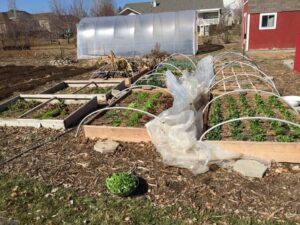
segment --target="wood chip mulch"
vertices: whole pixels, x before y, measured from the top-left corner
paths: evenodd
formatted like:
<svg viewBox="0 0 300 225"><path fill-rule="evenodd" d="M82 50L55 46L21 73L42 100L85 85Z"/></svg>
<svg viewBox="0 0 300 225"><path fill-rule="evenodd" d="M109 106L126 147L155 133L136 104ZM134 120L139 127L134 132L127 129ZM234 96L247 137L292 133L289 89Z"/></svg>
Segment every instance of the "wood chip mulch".
<svg viewBox="0 0 300 225"><path fill-rule="evenodd" d="M300 171L291 169L296 165L274 164L263 179L250 179L243 177L236 173L213 166L209 172L195 176L188 170L165 166L152 144L140 143L141 144L122 143L114 154L107 155L101 154L93 150L95 142L82 138L74 138L74 131L55 141L33 151L11 162L0 168L0 172L16 175L27 175L35 179L41 180L49 184L56 186L72 187L82 194L90 194L96 196L104 192L104 178L115 171L129 171L135 168L135 173L147 181L148 187L147 193L141 197L145 197L151 200L154 205L161 206L170 205L178 203L196 208L202 211L232 212L239 215L268 219L279 219L300 220ZM50 137L57 135L57 131L45 129L17 128L0 128L0 157L6 159L35 144L46 140Z"/></svg>

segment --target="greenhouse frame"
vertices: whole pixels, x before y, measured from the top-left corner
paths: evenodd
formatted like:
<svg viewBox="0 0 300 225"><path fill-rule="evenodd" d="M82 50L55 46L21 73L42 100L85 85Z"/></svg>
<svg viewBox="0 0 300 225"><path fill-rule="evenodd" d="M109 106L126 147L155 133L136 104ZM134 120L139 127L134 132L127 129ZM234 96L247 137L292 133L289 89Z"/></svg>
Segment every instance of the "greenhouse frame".
<svg viewBox="0 0 300 225"><path fill-rule="evenodd" d="M161 51L165 51L169 53L179 53L191 55L196 55L198 48L196 18L196 11L189 10L189 11L170 12L166 13L125 16L101 17L95 17L83 18L78 25L77 30L77 53L79 59L89 59L111 54L111 50L115 55L122 56L140 56L148 53L158 45Z"/></svg>

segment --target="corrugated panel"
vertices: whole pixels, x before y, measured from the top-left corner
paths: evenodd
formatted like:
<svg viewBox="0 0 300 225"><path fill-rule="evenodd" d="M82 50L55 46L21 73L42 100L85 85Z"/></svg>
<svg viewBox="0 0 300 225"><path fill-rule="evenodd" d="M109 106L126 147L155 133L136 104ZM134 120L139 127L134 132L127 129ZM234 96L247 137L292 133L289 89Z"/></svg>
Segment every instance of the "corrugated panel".
<svg viewBox="0 0 300 225"><path fill-rule="evenodd" d="M197 49L196 44L196 11L181 11L179 12L128 16L102 17L86 18L82 19L78 26L77 38L78 56L79 59L88 58L92 58L103 55L109 55L111 50L117 55L128 56L145 55L158 44L162 50L172 53L196 54Z"/></svg>

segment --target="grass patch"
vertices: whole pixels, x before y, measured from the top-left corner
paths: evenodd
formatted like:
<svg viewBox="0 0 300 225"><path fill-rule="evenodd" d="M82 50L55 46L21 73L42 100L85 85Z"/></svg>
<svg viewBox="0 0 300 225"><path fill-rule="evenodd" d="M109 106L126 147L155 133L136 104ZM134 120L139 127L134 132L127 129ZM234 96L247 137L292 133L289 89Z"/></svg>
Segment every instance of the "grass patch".
<svg viewBox="0 0 300 225"><path fill-rule="evenodd" d="M129 198L123 199L104 194L99 197L81 196L77 195L73 190L64 188L54 188L43 183L24 177L14 177L4 174L0 174L0 205L1 217L12 218L19 221L19 224L70 224L74 225L89 224L118 224L159 225L157 224L165 225L170 224L174 225L189 224L247 224L251 225L260 224L297 224L292 222L281 223L276 221L270 222L259 221L251 218L243 218L235 216L231 214L204 213L200 213L193 209L177 206L173 206L162 208L154 208L149 201L145 199L131 199Z"/></svg>

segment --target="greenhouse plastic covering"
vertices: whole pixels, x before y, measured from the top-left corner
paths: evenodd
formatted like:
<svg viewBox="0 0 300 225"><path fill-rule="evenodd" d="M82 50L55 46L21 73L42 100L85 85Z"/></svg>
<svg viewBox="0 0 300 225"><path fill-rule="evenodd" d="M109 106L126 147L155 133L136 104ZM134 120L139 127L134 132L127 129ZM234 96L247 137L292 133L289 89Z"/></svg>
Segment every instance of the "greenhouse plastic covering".
<svg viewBox="0 0 300 225"><path fill-rule="evenodd" d="M196 23L196 11L181 11L177 12L125 16L103 17L99 17L83 18L78 25L77 39L78 59L85 59L94 58L98 56L107 55L111 54L111 51L120 56L137 56L147 54L157 45L159 45L161 51L166 51L169 53L180 53L192 55L196 54L197 50Z"/></svg>

